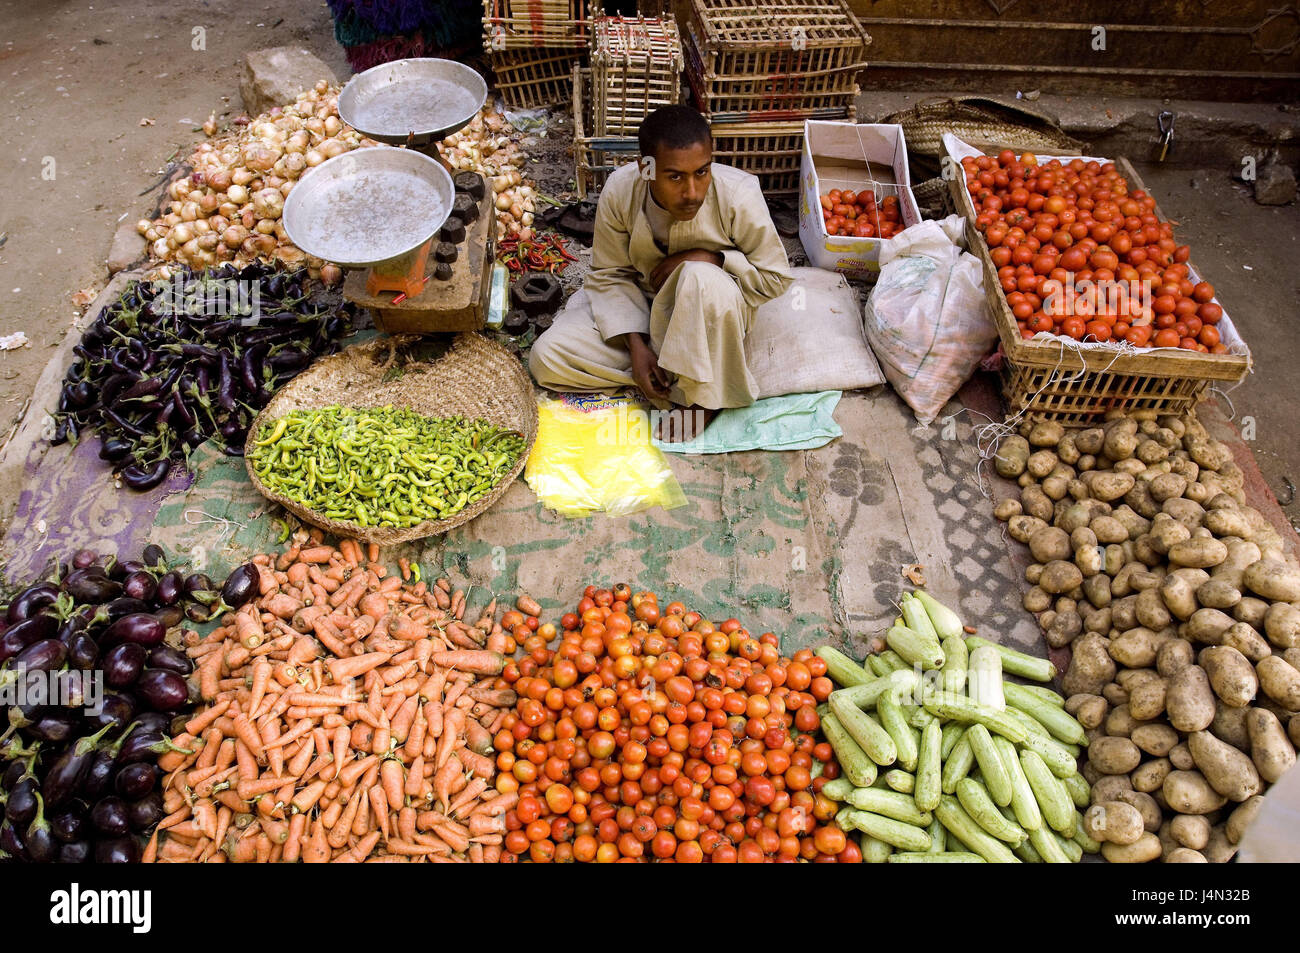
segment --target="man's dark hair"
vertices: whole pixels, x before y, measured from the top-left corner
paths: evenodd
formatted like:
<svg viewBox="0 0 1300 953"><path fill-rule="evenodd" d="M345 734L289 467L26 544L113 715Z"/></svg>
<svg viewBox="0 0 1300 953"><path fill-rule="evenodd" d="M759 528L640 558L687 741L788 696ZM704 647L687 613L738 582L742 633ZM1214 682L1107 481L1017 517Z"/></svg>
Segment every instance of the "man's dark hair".
<svg viewBox="0 0 1300 953"><path fill-rule="evenodd" d="M684 149L702 143L712 144L711 130L708 123L700 113L690 107L682 105L669 105L658 108L643 121L638 132L639 148L642 156L654 156L659 148Z"/></svg>

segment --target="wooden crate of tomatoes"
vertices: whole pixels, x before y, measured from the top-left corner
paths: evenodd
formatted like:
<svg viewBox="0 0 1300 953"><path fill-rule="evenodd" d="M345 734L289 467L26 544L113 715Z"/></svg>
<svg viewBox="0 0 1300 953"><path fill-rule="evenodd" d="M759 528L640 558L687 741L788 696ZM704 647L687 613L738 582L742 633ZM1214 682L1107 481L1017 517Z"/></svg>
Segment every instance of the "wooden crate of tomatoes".
<svg viewBox="0 0 1300 953"><path fill-rule="evenodd" d="M889 239L903 230L897 186L881 185L877 188L893 191L878 198L875 189L868 188L859 191L832 189L820 196L823 219L828 235Z"/></svg>
<svg viewBox="0 0 1300 953"><path fill-rule="evenodd" d="M1202 397L1209 381L1238 381L1250 370L1249 350L1215 296L1215 290L1192 266L1189 247L1177 243L1173 229L1127 160L1043 156L1008 148L979 150L949 135L944 144L962 172L949 180L954 200L966 218L969 244L985 265L985 291L997 323L1006 361L1007 395L1015 409L1084 425L1111 409L1150 409L1173 413L1188 410Z"/></svg>

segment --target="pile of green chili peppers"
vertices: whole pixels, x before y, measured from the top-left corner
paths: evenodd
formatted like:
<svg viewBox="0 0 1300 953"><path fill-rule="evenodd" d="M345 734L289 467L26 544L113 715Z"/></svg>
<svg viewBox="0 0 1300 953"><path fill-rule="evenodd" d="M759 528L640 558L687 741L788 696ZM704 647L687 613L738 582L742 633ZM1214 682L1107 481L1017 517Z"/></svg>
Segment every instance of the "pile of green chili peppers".
<svg viewBox="0 0 1300 953"><path fill-rule="evenodd" d="M404 408L355 409L333 406L320 409L293 411L262 427L248 460L260 480L269 489L328 519L350 522L363 527L407 527L450 517L490 493L516 462L526 445L522 434L482 421L463 418L430 418Z"/></svg>

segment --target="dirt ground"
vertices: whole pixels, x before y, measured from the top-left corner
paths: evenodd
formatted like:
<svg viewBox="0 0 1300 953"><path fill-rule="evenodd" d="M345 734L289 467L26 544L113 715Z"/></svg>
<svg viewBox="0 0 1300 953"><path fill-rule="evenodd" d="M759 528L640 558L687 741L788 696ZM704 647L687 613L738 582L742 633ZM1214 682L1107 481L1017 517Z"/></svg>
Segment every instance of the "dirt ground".
<svg viewBox="0 0 1300 953"><path fill-rule="evenodd" d="M0 119L6 127L0 173L0 334L25 331L31 346L0 353L0 443L19 421L34 383L73 320L73 293L100 288L107 277L103 263L117 225L146 215L154 200L151 192L171 156L186 153L201 135L195 129L211 111L227 120L242 111L238 90L238 60L250 48L300 44L319 56L344 80L350 73L325 4L314 0L251 2L192 0L161 5L134 0L106 3L0 0ZM1264 478L1292 517L1300 519L1293 481L1300 481L1300 445L1296 441L1290 372L1300 361L1300 344L1290 326L1300 292L1300 272L1294 266L1300 232L1300 207L1262 209L1226 169L1189 170L1145 167L1139 169L1192 248L1194 259L1215 284L1254 350L1257 371L1229 397L1238 423L1252 440ZM541 187L559 195L565 183L545 181ZM555 129L547 151L557 151Z"/></svg>

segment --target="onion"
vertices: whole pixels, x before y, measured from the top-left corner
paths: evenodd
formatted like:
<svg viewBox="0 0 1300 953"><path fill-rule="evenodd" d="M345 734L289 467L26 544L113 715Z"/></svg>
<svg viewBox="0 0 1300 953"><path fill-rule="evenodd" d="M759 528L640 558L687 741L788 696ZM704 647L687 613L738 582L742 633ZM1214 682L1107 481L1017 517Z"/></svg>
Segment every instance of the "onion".
<svg viewBox="0 0 1300 953"><path fill-rule="evenodd" d="M298 183L294 180L288 180L280 186L279 191L282 196L287 199L294 186Z"/></svg>
<svg viewBox="0 0 1300 953"><path fill-rule="evenodd" d="M206 193L198 201L198 209L205 215L211 215L216 211L220 203L217 195L213 193Z"/></svg>
<svg viewBox="0 0 1300 953"><path fill-rule="evenodd" d="M246 186L256 177L255 173L243 168L237 168L231 173L232 183L239 186Z"/></svg>
<svg viewBox="0 0 1300 953"><path fill-rule="evenodd" d="M201 235L196 239L199 249L203 251L214 251L220 242L219 235L210 231Z"/></svg>
<svg viewBox="0 0 1300 953"><path fill-rule="evenodd" d="M151 248L151 252L154 257L161 259L165 259L171 254L171 247L166 238L159 238L153 241Z"/></svg>
<svg viewBox="0 0 1300 953"><path fill-rule="evenodd" d="M217 192L222 193L226 192L232 183L232 177L231 172L225 169L218 169L210 173L205 174L205 180L209 186Z"/></svg>
<svg viewBox="0 0 1300 953"><path fill-rule="evenodd" d="M182 223L175 226L168 234L168 242L174 247L178 247L185 244L193 238L194 234L194 229L188 224Z"/></svg>
<svg viewBox="0 0 1300 953"><path fill-rule="evenodd" d="M226 217L219 215L215 215L207 220L207 224L212 231L220 233L230 225L229 221Z"/></svg>
<svg viewBox="0 0 1300 953"><path fill-rule="evenodd" d="M314 149L308 151L305 155L306 162L309 167L314 167L319 165L323 162L325 157L319 152Z"/></svg>
<svg viewBox="0 0 1300 953"><path fill-rule="evenodd" d="M503 192L497 195L495 202L495 207L500 211L506 211L510 210L513 203L513 198L511 192Z"/></svg>
<svg viewBox="0 0 1300 953"><path fill-rule="evenodd" d="M336 115L328 115L324 120L324 130L327 135L332 137L337 135L342 131L343 125Z"/></svg>
<svg viewBox="0 0 1300 953"><path fill-rule="evenodd" d="M181 256L191 259L198 255L199 250L197 239L193 239L183 244L178 250Z"/></svg>
<svg viewBox="0 0 1300 953"><path fill-rule="evenodd" d="M249 191L242 185L231 185L227 192L228 197L231 203L241 205L247 202L249 198Z"/></svg>
<svg viewBox="0 0 1300 953"><path fill-rule="evenodd" d="M202 218L198 218L192 223L192 227L196 235L200 235L211 231L211 225L208 219Z"/></svg>
<svg viewBox="0 0 1300 953"><path fill-rule="evenodd" d="M284 198L277 188L268 186L255 194L253 200L255 214L264 219L278 219L282 213Z"/></svg>
<svg viewBox="0 0 1300 953"><path fill-rule="evenodd" d="M223 243L233 249L238 249L250 236L249 229L245 228L242 224L232 224L223 231L222 236Z"/></svg>
<svg viewBox="0 0 1300 953"><path fill-rule="evenodd" d="M310 144L310 136L306 131L300 130L291 135L286 143L286 158L294 154L301 154L305 152Z"/></svg>
<svg viewBox="0 0 1300 953"><path fill-rule="evenodd" d="M340 141L336 139L328 139L322 143L318 149L321 155L327 159L332 158L343 153L347 150L346 146Z"/></svg>
<svg viewBox="0 0 1300 953"><path fill-rule="evenodd" d="M291 179L296 178L308 167L306 157L300 153L291 153L286 155L283 161L284 171L285 176Z"/></svg>
<svg viewBox="0 0 1300 953"><path fill-rule="evenodd" d="M320 277L323 283L328 287L334 287L342 281L343 276L342 269L338 266L332 263L328 263L321 266L320 271Z"/></svg>
<svg viewBox="0 0 1300 953"><path fill-rule="evenodd" d="M143 237L151 244L161 237L161 234L157 228L151 226L143 232Z"/></svg>
<svg viewBox="0 0 1300 953"><path fill-rule="evenodd" d="M251 229L256 225L257 218L250 206L245 206L240 213L240 221L246 228Z"/></svg>
<svg viewBox="0 0 1300 953"><path fill-rule="evenodd" d="M274 233L276 221L272 219L262 219L256 222L255 231L262 234L269 235Z"/></svg>
<svg viewBox="0 0 1300 953"><path fill-rule="evenodd" d="M227 219L233 219L239 212L239 207L234 203L228 200L222 203L218 209L218 214Z"/></svg>

